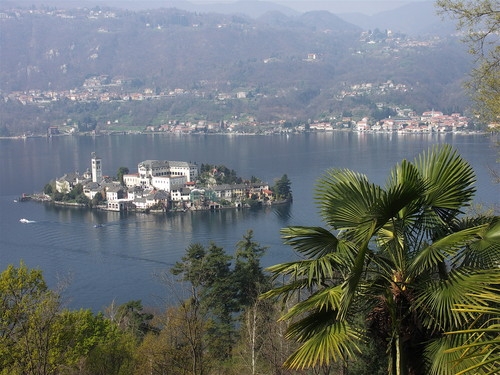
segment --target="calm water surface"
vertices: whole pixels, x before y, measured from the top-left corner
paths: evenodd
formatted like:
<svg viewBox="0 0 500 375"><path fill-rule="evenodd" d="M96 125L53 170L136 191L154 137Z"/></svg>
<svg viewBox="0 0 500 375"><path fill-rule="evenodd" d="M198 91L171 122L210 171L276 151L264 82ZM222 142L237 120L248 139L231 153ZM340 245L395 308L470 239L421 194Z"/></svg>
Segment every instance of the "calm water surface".
<svg viewBox="0 0 500 375"><path fill-rule="evenodd" d="M269 249L263 261L267 265L294 259L291 249L281 244L279 229L289 225L321 225L313 197L314 183L329 168L347 168L367 174L373 182L383 184L391 167L405 158L412 160L419 153L435 143L451 143L473 166L478 178L476 202L499 206L499 186L492 182L490 169L495 167L498 150L495 146L496 139L490 137L455 135L430 136L342 133L315 134L282 136L187 136L141 135L82 137L30 138L23 140L0 140L0 269L23 260L28 266L41 268L51 288L62 283L67 285L63 293L69 307L101 310L112 302L123 303L133 299L141 299L145 305L161 306L172 297L171 285L160 281L159 275L165 274L182 256L187 246L196 241L207 245L211 240L231 253L248 228L254 230L254 239ZM233 210L160 215L128 214L56 207L33 202L14 203L19 194L40 191L47 182L68 172L85 171L90 165L90 154L95 151L102 158L104 174L115 175L119 167L124 166L135 172L139 162L148 159L174 160L225 165L244 177L256 176L270 183L286 173L292 182L294 201L291 206L256 210ZM36 222L31 224L20 224L19 219L24 217ZM96 223L105 225L94 229Z"/></svg>

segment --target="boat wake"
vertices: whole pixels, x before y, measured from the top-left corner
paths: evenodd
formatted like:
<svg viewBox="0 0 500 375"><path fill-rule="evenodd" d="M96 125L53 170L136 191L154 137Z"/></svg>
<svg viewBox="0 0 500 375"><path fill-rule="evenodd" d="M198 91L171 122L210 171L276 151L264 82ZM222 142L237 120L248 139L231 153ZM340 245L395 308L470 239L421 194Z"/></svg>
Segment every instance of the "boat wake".
<svg viewBox="0 0 500 375"><path fill-rule="evenodd" d="M29 220L25 218L23 218L19 220L19 222L27 224L30 223L35 223L35 221L33 220Z"/></svg>

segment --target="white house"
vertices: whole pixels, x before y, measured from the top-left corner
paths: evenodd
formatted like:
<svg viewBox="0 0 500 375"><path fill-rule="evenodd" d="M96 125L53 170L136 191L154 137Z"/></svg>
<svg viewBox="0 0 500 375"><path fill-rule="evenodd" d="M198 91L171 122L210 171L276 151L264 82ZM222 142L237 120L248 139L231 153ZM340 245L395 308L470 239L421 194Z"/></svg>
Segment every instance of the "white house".
<svg viewBox="0 0 500 375"><path fill-rule="evenodd" d="M223 185L217 185L212 188L217 198L222 199L230 200L234 198L238 198L239 199L243 198L247 189L247 186L243 184L235 184L233 185L225 184Z"/></svg>
<svg viewBox="0 0 500 375"><path fill-rule="evenodd" d="M170 194L170 198L172 202L189 202L190 200L191 189L187 188L181 188L179 189L171 190Z"/></svg>
<svg viewBox="0 0 500 375"><path fill-rule="evenodd" d="M138 171L140 182L150 179L153 177L161 177L186 176L188 182L194 181L198 175L198 168L196 164L179 161L146 160L138 164Z"/></svg>
<svg viewBox="0 0 500 375"><path fill-rule="evenodd" d="M87 182L84 177L79 175L79 173L75 172L76 173L71 173L65 174L60 178L56 180L56 190L59 192L63 193L67 193L71 191L75 185L79 183L83 183Z"/></svg>
<svg viewBox="0 0 500 375"><path fill-rule="evenodd" d="M98 183L90 181L83 186L83 192L89 199L93 199L94 197L97 193L101 193L104 189Z"/></svg>
<svg viewBox="0 0 500 375"><path fill-rule="evenodd" d="M106 200L109 201L115 201L124 198L125 194L124 190L122 186L117 185L115 186L108 186L106 189Z"/></svg>
<svg viewBox="0 0 500 375"><path fill-rule="evenodd" d="M167 192L184 187L187 182L187 177L183 175L181 176L174 176L170 177L164 176L157 176L151 178L151 186L159 190L163 190Z"/></svg>

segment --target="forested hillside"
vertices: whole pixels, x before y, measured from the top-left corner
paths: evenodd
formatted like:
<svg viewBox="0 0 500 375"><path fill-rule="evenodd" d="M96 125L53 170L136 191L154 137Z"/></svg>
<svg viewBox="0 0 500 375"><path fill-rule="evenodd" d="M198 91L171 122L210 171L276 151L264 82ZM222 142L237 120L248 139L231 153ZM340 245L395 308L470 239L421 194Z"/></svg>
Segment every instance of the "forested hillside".
<svg viewBox="0 0 500 375"><path fill-rule="evenodd" d="M258 121L286 120L303 121L323 115L332 117L347 112L370 116L377 105L408 107L420 112L434 108L448 112L465 110L468 102L460 86L470 68L465 48L453 37L411 37L388 30L364 30L328 12L318 11L290 17L273 11L255 19L242 15L202 14L173 9L136 12L106 8L60 10L48 7L17 9L3 7L0 18L1 38L0 86L3 99L0 109L3 114L0 127L11 131L59 125L67 121L63 113L76 113L78 121L89 114L81 103L94 101L100 105L92 111L95 121L103 123L115 120L143 127L188 114L200 119L218 121L227 116L249 115ZM123 95L135 93L161 96L166 100L160 103L122 104L133 99ZM405 89L366 92L362 95L351 88L359 86L373 87L387 82ZM32 96L24 102L18 103L19 93L27 93ZM32 102L39 104L35 109L19 110ZM105 97L95 97L97 92L110 94ZM118 100L123 103L114 107L112 102ZM117 107L129 114L128 119ZM146 114L139 118L134 113Z"/></svg>

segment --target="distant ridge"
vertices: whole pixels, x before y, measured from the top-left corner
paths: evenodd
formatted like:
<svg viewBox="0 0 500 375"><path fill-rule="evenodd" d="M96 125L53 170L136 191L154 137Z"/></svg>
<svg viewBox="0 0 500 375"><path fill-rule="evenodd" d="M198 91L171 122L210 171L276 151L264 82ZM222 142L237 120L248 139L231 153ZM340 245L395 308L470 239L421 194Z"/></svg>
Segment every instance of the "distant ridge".
<svg viewBox="0 0 500 375"><path fill-rule="evenodd" d="M326 30L348 32L352 32L361 31L363 28L357 27L353 24L342 19L342 18L327 11L312 11L303 14L297 18L304 24L317 31L322 31Z"/></svg>
<svg viewBox="0 0 500 375"><path fill-rule="evenodd" d="M293 9L280 0L272 1L250 0L244 0L227 3L196 3L184 0L43 0L6 0L1 3L0 8L7 8L18 4L24 7L37 6L48 6L66 9L81 7L91 8L98 7L107 7L119 9L126 9L134 11L172 8L202 14L220 14L246 16L271 25L275 21L274 26L287 26L296 25L297 20L305 25L319 29L325 29L326 23L341 24L338 20L334 21L332 15L346 22L354 25L365 30L372 29L389 30L415 36L430 35L444 35L452 33L455 29L455 23L449 19L444 20L438 15L433 1L417 1L413 2L397 1L378 1L370 2L361 0L356 2L359 7L359 12L345 12L345 9L352 9L355 3L345 1L317 2L318 9L327 6L328 10L317 10L301 12ZM365 14L367 5L378 3L381 9L394 8L369 15ZM317 18L318 25L312 25L317 21L313 18ZM375 4L369 7L375 9Z"/></svg>
<svg viewBox="0 0 500 375"><path fill-rule="evenodd" d="M65 9L80 7L94 8L95 7L107 7L121 9L126 9L135 11L156 9L175 8L191 12L204 13L237 14L243 14L253 18L257 18L268 12L277 11L289 16L296 16L301 14L289 7L268 1L246 0L237 1L230 3L195 3L184 0L7 0L2 2L1 7L12 7L13 4L19 4L25 7L33 6L50 6Z"/></svg>
<svg viewBox="0 0 500 375"><path fill-rule="evenodd" d="M377 28L383 30L389 29L395 32L399 32L410 35L443 35L450 34L455 29L455 25L453 21L445 19L438 15L433 1L424 1L420 2L415 2L404 5L396 9L378 13L372 16L368 16L360 13L348 13L338 15L344 20L365 29L373 29Z"/></svg>

